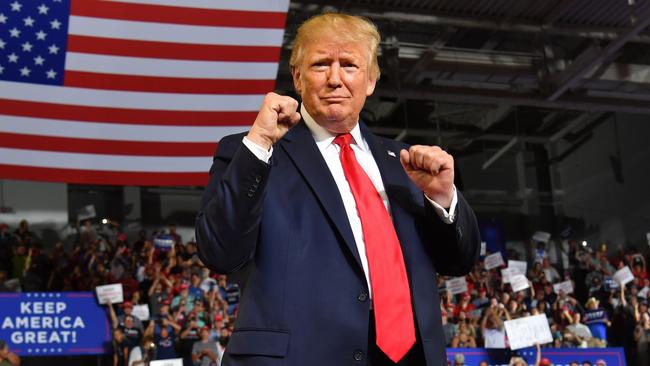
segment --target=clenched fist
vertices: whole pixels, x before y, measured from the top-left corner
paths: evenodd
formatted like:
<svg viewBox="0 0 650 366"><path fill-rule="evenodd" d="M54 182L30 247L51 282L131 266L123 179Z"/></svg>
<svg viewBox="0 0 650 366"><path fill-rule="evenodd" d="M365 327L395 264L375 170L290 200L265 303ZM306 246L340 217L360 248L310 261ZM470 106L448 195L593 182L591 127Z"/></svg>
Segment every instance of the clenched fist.
<svg viewBox="0 0 650 366"><path fill-rule="evenodd" d="M298 102L291 97L279 95L275 93L268 93L265 97L256 119L247 136L248 139L269 150L272 146L286 134L288 130L300 121L301 117L297 110L298 106Z"/></svg>
<svg viewBox="0 0 650 366"><path fill-rule="evenodd" d="M405 171L409 177L416 185L421 190L431 199L440 205L446 208L450 207L453 197L454 167L454 161L452 156L437 146L431 146L413 145L408 150L404 149L400 151L400 160Z"/></svg>

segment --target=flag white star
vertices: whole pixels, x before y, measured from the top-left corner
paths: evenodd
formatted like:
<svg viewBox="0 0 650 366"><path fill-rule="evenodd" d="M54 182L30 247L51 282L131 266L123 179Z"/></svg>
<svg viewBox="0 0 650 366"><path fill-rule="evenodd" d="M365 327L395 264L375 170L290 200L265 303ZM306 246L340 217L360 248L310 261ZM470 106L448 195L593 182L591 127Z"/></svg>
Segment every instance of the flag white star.
<svg viewBox="0 0 650 366"><path fill-rule="evenodd" d="M20 69L20 72L21 76L29 76L31 71L29 68L25 67L24 67Z"/></svg>
<svg viewBox="0 0 650 366"><path fill-rule="evenodd" d="M19 58L19 56L12 52L9 56L8 54L8 62L13 63L17 63Z"/></svg>
<svg viewBox="0 0 650 366"><path fill-rule="evenodd" d="M28 27L26 26L32 27L35 21L34 19L28 16L28 17L23 19L24 25L24 26Z"/></svg>
<svg viewBox="0 0 650 366"><path fill-rule="evenodd" d="M20 35L20 33L22 32L15 27L9 30L11 38L12 37L18 38Z"/></svg>
<svg viewBox="0 0 650 366"><path fill-rule="evenodd" d="M1 64L0 66L0 74L2 74L4 70L4 68Z"/></svg>
<svg viewBox="0 0 650 366"><path fill-rule="evenodd" d="M49 10L49 9L45 4L41 4L38 8L39 14L47 14Z"/></svg>
<svg viewBox="0 0 650 366"><path fill-rule="evenodd" d="M52 30L53 29L60 29L61 23L56 19L50 22Z"/></svg>
<svg viewBox="0 0 650 366"><path fill-rule="evenodd" d="M42 58L39 54L35 59L34 57L34 61L36 65L43 65L43 64L45 60L46 59Z"/></svg>
<svg viewBox="0 0 650 366"><path fill-rule="evenodd" d="M28 42L26 42L21 45L22 47L23 52L31 52L33 45Z"/></svg>
<svg viewBox="0 0 650 366"><path fill-rule="evenodd" d="M5 43L1 38L0 40L0 49L4 49L5 45L6 45L6 41Z"/></svg>
<svg viewBox="0 0 650 366"><path fill-rule="evenodd" d="M56 77L57 73L58 72L56 72L52 69L51 69L46 72L46 75L49 80L50 79L54 79Z"/></svg>
<svg viewBox="0 0 650 366"><path fill-rule="evenodd" d="M36 38L39 40L45 40L45 39L47 35L47 33L46 33L41 30L40 31L36 33Z"/></svg>
<svg viewBox="0 0 650 366"><path fill-rule="evenodd" d="M50 54L58 54L59 48L54 44L52 44L48 49Z"/></svg>
<svg viewBox="0 0 650 366"><path fill-rule="evenodd" d="M15 1L9 5L11 5L11 10L14 11L21 11L22 6L23 5L18 2L19 1Z"/></svg>
<svg viewBox="0 0 650 366"><path fill-rule="evenodd" d="M0 13L0 23L6 24L6 20L9 19L2 13Z"/></svg>

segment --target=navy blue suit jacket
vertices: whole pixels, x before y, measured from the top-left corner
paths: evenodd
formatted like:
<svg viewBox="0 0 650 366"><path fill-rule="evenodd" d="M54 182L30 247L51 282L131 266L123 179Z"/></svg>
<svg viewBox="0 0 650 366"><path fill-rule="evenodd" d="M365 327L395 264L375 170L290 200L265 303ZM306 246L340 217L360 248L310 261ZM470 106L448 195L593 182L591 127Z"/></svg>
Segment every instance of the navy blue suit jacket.
<svg viewBox="0 0 650 366"><path fill-rule="evenodd" d="M259 160L242 144L242 135L227 136L220 141L211 171L211 178L203 198L203 206L197 217L196 232L200 257L207 266L218 273L230 273L246 266L250 271L239 309L238 318L224 357L224 365L282 365L319 366L366 365L362 359L367 351L370 307L367 285L354 239L339 192L324 160L304 122L299 122L276 145L269 165ZM398 142L374 136L361 124L362 133L367 141L379 168L390 203L392 218L401 244L410 285L418 340L423 346L427 366L446 365L445 345L440 313L437 274L463 275L470 271L479 254L480 241L475 215L460 193L455 224L445 224L404 172L399 160L399 150L406 146Z"/></svg>

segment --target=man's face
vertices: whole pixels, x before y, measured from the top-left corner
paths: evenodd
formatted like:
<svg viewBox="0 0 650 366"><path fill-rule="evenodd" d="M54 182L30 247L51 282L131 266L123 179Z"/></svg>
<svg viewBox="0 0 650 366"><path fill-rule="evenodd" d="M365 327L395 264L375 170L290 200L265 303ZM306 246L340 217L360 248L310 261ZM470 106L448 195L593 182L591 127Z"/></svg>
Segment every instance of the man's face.
<svg viewBox="0 0 650 366"><path fill-rule="evenodd" d="M376 82L369 74L369 50L367 45L359 43L337 42L337 35L332 31L323 33L316 41L306 44L301 63L292 69L292 73L295 87L302 99L304 106L317 123L332 133L347 133L356 125L360 113L367 97L373 93Z"/></svg>

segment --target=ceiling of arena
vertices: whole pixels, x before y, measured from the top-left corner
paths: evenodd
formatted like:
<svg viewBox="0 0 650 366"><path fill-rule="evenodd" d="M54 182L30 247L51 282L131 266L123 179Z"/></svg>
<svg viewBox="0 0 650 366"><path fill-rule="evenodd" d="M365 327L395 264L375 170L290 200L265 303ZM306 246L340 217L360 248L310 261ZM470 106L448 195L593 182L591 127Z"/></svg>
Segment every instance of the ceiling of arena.
<svg viewBox="0 0 650 366"><path fill-rule="evenodd" d="M277 88L290 94L293 90L287 62L296 28L310 16L326 11L343 11L368 17L377 24L382 35L380 58L382 77L374 94L368 101L362 116L375 132L413 143L433 143L442 145L458 154L470 154L483 149L505 149L517 143L546 144L560 141L577 145L584 135L615 112L650 114L650 0L352 0L348 1L291 0Z"/></svg>

